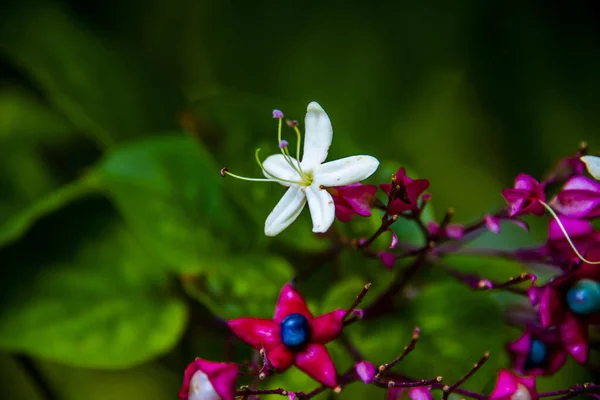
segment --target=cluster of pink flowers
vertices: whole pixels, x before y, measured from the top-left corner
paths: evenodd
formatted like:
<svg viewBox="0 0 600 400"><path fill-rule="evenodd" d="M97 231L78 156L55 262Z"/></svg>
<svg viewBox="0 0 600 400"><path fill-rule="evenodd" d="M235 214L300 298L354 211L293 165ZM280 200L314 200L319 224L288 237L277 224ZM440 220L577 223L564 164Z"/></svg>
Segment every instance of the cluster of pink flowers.
<svg viewBox="0 0 600 400"><path fill-rule="evenodd" d="M409 178L404 168L399 168L389 183L378 185L386 201L377 198L378 187L347 178L361 179L372 174L376 159L361 161L364 156L356 156L357 169L350 171L353 167L334 161L335 173L323 164L332 133L328 117L317 103L310 103L307 115L307 125L314 126L304 154L320 154L313 168L287 151L288 142L281 139L282 113L277 110L272 115L279 120L281 157L290 171L274 177L267 162L260 164L268 181L276 180L289 188L283 199L294 189L307 194L315 232L322 233L328 229L327 220L316 215L325 213L332 205L313 206L319 199L311 199L308 190L317 190L323 198L333 200L336 218L345 224L357 216L370 217L375 208L382 213L380 228L369 237L334 239L367 257L376 258L392 270L398 257L416 257L414 266L419 267L430 254L439 257L462 246L465 238L487 231L500 234L502 220L529 229L523 218L528 216L544 217L549 212L547 241L540 246L512 251L509 255L525 264L546 264L555 268L554 278L538 286L535 274L527 273L506 282L493 282L484 278L450 271L472 289L504 289L528 280L532 286L523 293L531 304L531 316L519 321L523 334L506 348L511 360L511 368L498 370L496 385L488 396L459 388L487 359L487 353L461 381L451 386L442 384L442 378L422 380L388 374L389 370L410 352L418 340L419 330L415 329L412 342L398 358L378 367L364 358L343 374L339 373L325 345L339 338L346 326L359 321L377 305L371 305L363 310L357 308L371 285L367 285L348 309L339 309L314 317L301 294L289 283L284 284L276 303L273 318L239 317L228 322L228 328L240 340L260 353L262 363L256 360L242 365L196 359L187 367L179 396L181 400L234 400L235 396L282 395L292 399L309 399L326 388L339 392L347 384L358 380L387 389L388 400L395 400L406 394L413 400L431 400L433 390L442 390L445 398L452 392L480 400L532 400L566 394L571 395L599 391L600 385L590 384L539 394L536 389L536 377L543 375L552 375L562 368L569 356L582 365L587 362L589 353L588 332L591 325L600 324L600 266L593 262L600 259L600 233L591 222L600 217L600 182L586 175L586 165L580 160L581 154L562 160L543 182L523 173L517 175L513 187L501 191L508 205L496 213L486 215L471 225L452 223L453 211L449 210L441 221L423 221L423 211L431 199L428 180ZM308 393L243 386L235 388L239 375L249 375L263 379L274 373L284 373L293 365L320 384L320 388ZM400 243L390 226L408 219L417 223L425 240L423 248ZM277 207L267 220L267 235L285 229L303 208L305 199L301 197L295 209L282 210ZM386 249L374 246L374 241L391 232L391 242ZM315 185L315 175L327 182L345 181L343 185ZM327 138L319 143L318 132L326 132ZM393 296L397 286L391 285L386 293ZM297 130L295 121L291 126Z"/></svg>

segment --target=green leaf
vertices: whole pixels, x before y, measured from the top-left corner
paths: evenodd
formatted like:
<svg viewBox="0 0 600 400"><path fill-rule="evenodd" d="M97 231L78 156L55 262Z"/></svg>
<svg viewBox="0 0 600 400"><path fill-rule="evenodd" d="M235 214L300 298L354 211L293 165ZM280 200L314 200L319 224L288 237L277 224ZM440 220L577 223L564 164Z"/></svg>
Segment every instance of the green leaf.
<svg viewBox="0 0 600 400"><path fill-rule="evenodd" d="M47 195L32 204L29 205L24 208L12 213L8 218L4 219L0 222L0 247L6 246L19 238L28 231L35 221L44 216L64 206L75 199L79 198L90 192L93 189L82 181L77 181L51 192Z"/></svg>
<svg viewBox="0 0 600 400"><path fill-rule="evenodd" d="M413 329L418 326L421 330L420 339L415 350L394 369L416 379L428 379L442 375L446 383L452 384L470 369L474 363L480 359L486 351L490 351L491 357L485 366L465 384L466 388L481 390L498 368L507 365L504 347L506 342L504 321L499 306L488 293L472 291L459 284L449 283L440 283L425 287L406 308L389 315L383 316L373 320L364 320L349 327L348 331L354 343L369 360L377 365L391 361L400 354L411 339Z"/></svg>
<svg viewBox="0 0 600 400"><path fill-rule="evenodd" d="M134 399L155 400L162 400L176 398L176 392L181 382L182 370L176 375L158 363L151 363L124 370L112 371L76 368L49 362L37 361L36 365L57 397L62 400L78 400L84 397L89 400L130 400Z"/></svg>
<svg viewBox="0 0 600 400"><path fill-rule="evenodd" d="M495 280L501 282L507 281L512 277L514 277L526 271L525 267L520 263L516 261L494 257L488 257L468 255L450 255L445 258L445 263L463 273L478 275L486 279Z"/></svg>
<svg viewBox="0 0 600 400"><path fill-rule="evenodd" d="M40 400L44 400L44 396L36 387L35 383L18 362L15 357L11 357L9 354L0 354L0 371L3 371L0 375L0 398L5 399L19 399Z"/></svg>
<svg viewBox="0 0 600 400"><path fill-rule="evenodd" d="M34 356L74 366L106 368L128 367L165 353L176 344L184 330L187 318L187 308L181 299L170 292L169 283L160 264L148 256L131 234L122 227L117 226L112 229L104 229L103 234L93 241L87 240L82 250L69 261L45 264L43 270L20 285L7 291L0 321L0 349L22 352ZM6 267L17 269L31 267L17 263Z"/></svg>
<svg viewBox="0 0 600 400"><path fill-rule="evenodd" d="M255 245L257 240L266 240L258 235L248 236L245 232L255 228L226 196L223 187L224 181L208 152L191 138L173 135L152 138L127 145L112 153L98 166L93 174L98 186L112 198L128 224L146 248L175 270L188 273L200 272L211 268L228 254L230 244L237 245L236 251L241 251ZM244 201L243 195L239 201ZM221 239L227 237L227 242Z"/></svg>
<svg viewBox="0 0 600 400"><path fill-rule="evenodd" d="M174 116L180 104L177 95L148 73L149 66L130 58L129 54L98 38L67 13L54 3L42 0L26 0L11 8L11 13L4 13L0 19L0 49L9 59L22 68L29 74L56 107L67 116L74 125L84 132L90 132L98 143L107 146L118 140L135 137L147 132L174 127Z"/></svg>
<svg viewBox="0 0 600 400"><path fill-rule="evenodd" d="M63 139L68 138L73 131L73 127L61 116L52 110L25 90L14 87L0 87L0 142L5 145L5 140L14 138L20 142L34 140L38 141Z"/></svg>
<svg viewBox="0 0 600 400"><path fill-rule="evenodd" d="M73 140L73 128L64 118L38 99L34 93L18 87L2 87L0 94L0 142L5 154L0 160L0 185L3 189L0 195L0 248L22 236L36 220L63 206L67 203L89 192L90 188L81 180L61 186L65 173L69 176L78 175L73 169L80 168L81 158L69 156L67 161L55 162L67 149L77 152L82 141L77 142Z"/></svg>
<svg viewBox="0 0 600 400"><path fill-rule="evenodd" d="M290 264L281 258L266 256L251 256L222 258L203 274L189 283L188 290L205 304L214 313L228 319L236 318L244 316L271 317L282 287L294 277L294 271Z"/></svg>
<svg viewBox="0 0 600 400"><path fill-rule="evenodd" d="M491 355L489 361L463 386L479 391L499 368L505 366L506 356L504 349L506 341L504 320L499 306L488 293L472 291L457 283L442 283L428 286L416 297L413 306L415 324L421 328L421 339L415 351L401 366L408 373L420 376L443 376L446 382L454 382L467 372L488 350ZM435 365L431 364L430 358L423 356L424 352L435 356Z"/></svg>

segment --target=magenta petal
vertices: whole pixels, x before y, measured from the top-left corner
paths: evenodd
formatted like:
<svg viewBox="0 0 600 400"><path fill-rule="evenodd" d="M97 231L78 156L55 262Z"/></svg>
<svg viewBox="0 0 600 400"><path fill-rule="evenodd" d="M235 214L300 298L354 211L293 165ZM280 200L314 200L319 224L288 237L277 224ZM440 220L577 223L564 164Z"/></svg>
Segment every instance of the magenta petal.
<svg viewBox="0 0 600 400"><path fill-rule="evenodd" d="M535 377L527 376L522 376L517 378L519 383L526 387L528 389L531 399L532 400L534 400L538 398L537 394L535 381Z"/></svg>
<svg viewBox="0 0 600 400"><path fill-rule="evenodd" d="M189 395L189 389L192 378L197 371L199 370L199 366L196 362L195 360L189 364L186 368L184 372L184 377L182 386L179 392L179 398L182 400L186 400Z"/></svg>
<svg viewBox="0 0 600 400"><path fill-rule="evenodd" d="M343 320L347 312L341 308L332 312L324 314L316 318L311 321L312 335L312 341L316 343L325 344L336 338L341 334L343 327Z"/></svg>
<svg viewBox="0 0 600 400"><path fill-rule="evenodd" d="M371 216L371 205L374 201L377 188L372 185L361 185L357 186L351 187L344 191L342 195L346 201L358 215L365 216Z"/></svg>
<svg viewBox="0 0 600 400"><path fill-rule="evenodd" d="M540 319L543 327L547 328L556 323L555 321L559 320L562 318L564 311L562 305L562 299L560 293L548 284L544 289L540 297L539 310Z"/></svg>
<svg viewBox="0 0 600 400"><path fill-rule="evenodd" d="M498 218L488 215L487 214L484 218L485 223L487 228L492 232L498 234L500 233L500 226Z"/></svg>
<svg viewBox="0 0 600 400"><path fill-rule="evenodd" d="M583 176L577 176L568 180L563 187L562 191L571 190L578 190L587 191L593 193L600 194L600 182L590 178Z"/></svg>
<svg viewBox="0 0 600 400"><path fill-rule="evenodd" d="M180 399L186 400L189 395L191 380L198 371L205 374L216 393L224 400L234 400L235 394L235 383L239 369L238 364L230 363L212 362L198 358L189 364L184 373L184 381L179 394Z"/></svg>
<svg viewBox="0 0 600 400"><path fill-rule="evenodd" d="M523 207L528 196L528 192L526 191L515 189L503 189L502 194L505 199L509 205L509 216L513 217L520 212Z"/></svg>
<svg viewBox="0 0 600 400"><path fill-rule="evenodd" d="M562 347L557 349L556 349L550 354L546 369L544 373L548 375L551 375L557 372L565 363L567 359L567 353Z"/></svg>
<svg viewBox="0 0 600 400"><path fill-rule="evenodd" d="M430 184L428 180L424 179L416 179L406 186L406 190L408 198L410 199L411 203L416 206L417 201L419 196L428 189Z"/></svg>
<svg viewBox="0 0 600 400"><path fill-rule="evenodd" d="M417 208L415 207L413 203L409 204L408 204L401 200L398 199L394 199L388 209L389 214L400 214L406 211Z"/></svg>
<svg viewBox="0 0 600 400"><path fill-rule="evenodd" d="M388 252L381 252L378 254L382 262L388 269L392 270L395 264L396 260L396 255L392 253Z"/></svg>
<svg viewBox="0 0 600 400"><path fill-rule="evenodd" d="M212 362L200 359L196 359L197 363L200 365L200 369L206 374L213 387L219 396L224 400L234 400L235 396L235 382L238 374L239 368L237 364L229 363L220 363Z"/></svg>
<svg viewBox="0 0 600 400"><path fill-rule="evenodd" d="M567 217L576 218L593 217L598 212L594 212L600 204L600 195L596 193L592 193L587 191L577 190L567 190L559 193L549 204L559 213Z"/></svg>
<svg viewBox="0 0 600 400"><path fill-rule="evenodd" d="M409 396L411 400L432 400L432 394L430 388L431 387L426 387L420 386L422 387L414 387L409 390Z"/></svg>
<svg viewBox="0 0 600 400"><path fill-rule="evenodd" d="M389 229L387 230L391 233L392 237L391 243L389 247L391 249L395 248L398 244L398 238L396 234L393 230Z"/></svg>
<svg viewBox="0 0 600 400"><path fill-rule="evenodd" d="M515 181L515 189L520 189L531 190L535 188L535 187L539 185L538 181L534 178L527 174L521 173L520 173L516 176Z"/></svg>
<svg viewBox="0 0 600 400"><path fill-rule="evenodd" d="M541 300L541 297L546 287L539 287L533 286L528 289L527 294L528 297L532 305L535 306L539 304Z"/></svg>
<svg viewBox="0 0 600 400"><path fill-rule="evenodd" d="M566 218L568 217L560 217L560 220L570 237L573 238L585 236L593 233L593 227L589 221L585 220ZM564 235L557 222L553 219L549 223L548 236L548 240L552 241L559 240L565 240Z"/></svg>
<svg viewBox="0 0 600 400"><path fill-rule="evenodd" d="M375 375L377 368L371 363L367 361L361 361L355 364L355 370L360 379L366 384L371 383Z"/></svg>
<svg viewBox="0 0 600 400"><path fill-rule="evenodd" d="M229 327L235 335L243 341L256 349L260 349L264 346L268 350L269 350L277 345L281 342L279 324L269 319L254 318L248 317L243 317L228 322Z"/></svg>
<svg viewBox="0 0 600 400"><path fill-rule="evenodd" d="M517 377L507 370L501 369L498 374L498 377L495 388L489 397L490 400L508 398L518 390L518 383Z"/></svg>
<svg viewBox="0 0 600 400"><path fill-rule="evenodd" d="M387 400L399 400L402 396L406 390L406 388L391 388L389 390L388 389Z"/></svg>
<svg viewBox="0 0 600 400"><path fill-rule="evenodd" d="M442 235L441 234L440 228L438 223L434 221L429 221L427 224L427 228L431 235L436 236Z"/></svg>
<svg viewBox="0 0 600 400"><path fill-rule="evenodd" d="M587 327L580 322L574 315L569 312L566 313L564 321L560 326L560 335L566 349L577 362L581 364L585 364L588 357L588 340Z"/></svg>
<svg viewBox="0 0 600 400"><path fill-rule="evenodd" d="M267 351L267 357L270 363L280 372L287 370L294 362L294 353L287 348L284 344L280 344L272 349Z"/></svg>
<svg viewBox="0 0 600 400"><path fill-rule="evenodd" d="M332 388L337 386L337 373L333 362L327 350L324 345L311 343L301 352L296 355L296 364L298 368L317 381L322 384Z"/></svg>
<svg viewBox="0 0 600 400"><path fill-rule="evenodd" d="M463 237L465 233L465 229L462 225L458 224L450 223L446 228L446 235L450 238L455 239L459 239Z"/></svg>
<svg viewBox="0 0 600 400"><path fill-rule="evenodd" d="M520 373L524 373L527 358L530 352L531 346L531 332L526 331L523 335L514 342L508 345L507 348L510 354L513 361L513 367L516 371Z"/></svg>
<svg viewBox="0 0 600 400"><path fill-rule="evenodd" d="M338 219L342 222L349 222L355 214L353 210L348 206L346 204L342 204L343 200L344 199L340 200L336 197L332 197L334 198L335 208L335 214Z"/></svg>
<svg viewBox="0 0 600 400"><path fill-rule="evenodd" d="M380 184L379 186L382 191L387 195L389 196L390 192L391 194L392 185L390 184Z"/></svg>
<svg viewBox="0 0 600 400"><path fill-rule="evenodd" d="M304 315L309 321L314 318L308 309L306 304L302 296L298 292L294 290L291 284L287 283L282 289L276 307L274 315L274 320L277 324L281 323L284 318L290 314L297 313Z"/></svg>

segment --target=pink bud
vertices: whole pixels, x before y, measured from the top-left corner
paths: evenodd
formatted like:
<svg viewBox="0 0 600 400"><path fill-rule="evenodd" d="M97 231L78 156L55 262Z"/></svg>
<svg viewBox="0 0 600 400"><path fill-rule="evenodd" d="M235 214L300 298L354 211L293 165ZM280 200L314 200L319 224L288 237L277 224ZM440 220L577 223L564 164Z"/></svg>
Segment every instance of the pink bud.
<svg viewBox="0 0 600 400"><path fill-rule="evenodd" d="M358 375L362 381L366 384L371 383L376 372L376 366L371 363L367 361L361 361L355 364L355 369Z"/></svg>
<svg viewBox="0 0 600 400"><path fill-rule="evenodd" d="M409 397L413 400L432 400L432 396L431 392L430 387L426 387L423 386L419 387L414 387L409 390Z"/></svg>
<svg viewBox="0 0 600 400"><path fill-rule="evenodd" d="M382 262L388 269L392 270L395 264L396 260L396 255L392 253L388 252L381 252L380 251L379 256Z"/></svg>
<svg viewBox="0 0 600 400"><path fill-rule="evenodd" d="M484 218L485 223L487 228L492 232L498 234L500 233L500 228L499 221L497 218L490 215L486 215Z"/></svg>

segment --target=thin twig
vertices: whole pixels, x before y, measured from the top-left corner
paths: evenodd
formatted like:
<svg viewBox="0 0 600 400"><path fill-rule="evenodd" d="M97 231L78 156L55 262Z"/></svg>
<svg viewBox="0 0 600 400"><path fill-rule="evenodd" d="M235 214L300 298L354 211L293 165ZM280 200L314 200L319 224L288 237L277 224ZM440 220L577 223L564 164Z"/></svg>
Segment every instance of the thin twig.
<svg viewBox="0 0 600 400"><path fill-rule="evenodd" d="M476 371L488 361L489 357L489 352L486 352L482 358L477 362L469 372L462 377L454 384L450 386L445 386L441 389L443 390L442 400L447 400L451 393L453 392L467 380L472 376L473 376Z"/></svg>
<svg viewBox="0 0 600 400"><path fill-rule="evenodd" d="M358 306L362 301L370 289L372 284L370 283L366 283L368 284L365 284L362 290L348 310L346 312L344 319L345 320L355 311Z"/></svg>
<svg viewBox="0 0 600 400"><path fill-rule="evenodd" d="M386 371L392 368L396 365L402 360L413 350L414 350L419 339L420 329L417 327L414 328L412 338L408 346L405 346L403 352L391 362L381 365L378 369L379 371L376 376L378 377Z"/></svg>
<svg viewBox="0 0 600 400"><path fill-rule="evenodd" d="M426 386L430 386L434 384L439 384L443 382L443 378L440 376L432 379L412 381L379 380L374 382L375 386L390 388L406 388Z"/></svg>

